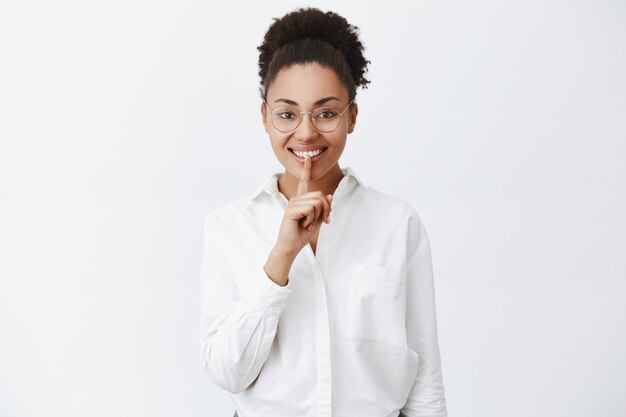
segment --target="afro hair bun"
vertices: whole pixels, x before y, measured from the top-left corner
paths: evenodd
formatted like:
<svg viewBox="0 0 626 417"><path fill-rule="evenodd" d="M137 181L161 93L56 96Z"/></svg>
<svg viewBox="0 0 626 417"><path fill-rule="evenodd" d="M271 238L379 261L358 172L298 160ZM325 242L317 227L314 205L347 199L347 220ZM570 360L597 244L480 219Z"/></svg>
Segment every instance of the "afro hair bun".
<svg viewBox="0 0 626 417"><path fill-rule="evenodd" d="M264 87L276 75L271 67L272 60L277 52L286 45L303 40L316 40L328 43L344 57L349 69L354 86L367 88L369 81L364 76L367 71L367 66L370 61L366 60L363 54L364 47L358 36L358 27L350 24L345 18L333 12L324 12L316 8L300 8L279 18L275 18L264 36L263 43L257 48L259 52L259 73Z"/></svg>

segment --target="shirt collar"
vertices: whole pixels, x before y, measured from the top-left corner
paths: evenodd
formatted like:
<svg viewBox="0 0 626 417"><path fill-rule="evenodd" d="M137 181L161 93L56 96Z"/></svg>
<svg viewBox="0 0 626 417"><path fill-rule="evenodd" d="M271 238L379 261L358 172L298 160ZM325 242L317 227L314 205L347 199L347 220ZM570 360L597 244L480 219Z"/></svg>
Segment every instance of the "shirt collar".
<svg viewBox="0 0 626 417"><path fill-rule="evenodd" d="M353 168L349 167L345 167L340 169L344 175L340 181L334 194L342 194L348 192L358 185L358 184L363 185L362 181L356 174ZM278 179L285 173L281 172L277 172L270 175L264 182L248 199L254 199L264 192L269 194L276 195L279 193L278 184Z"/></svg>

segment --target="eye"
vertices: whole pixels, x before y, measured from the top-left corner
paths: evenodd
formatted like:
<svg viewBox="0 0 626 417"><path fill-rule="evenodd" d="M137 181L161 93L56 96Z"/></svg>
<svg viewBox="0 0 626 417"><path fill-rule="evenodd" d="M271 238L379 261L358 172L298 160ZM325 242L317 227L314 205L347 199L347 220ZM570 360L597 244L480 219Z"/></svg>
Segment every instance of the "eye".
<svg viewBox="0 0 626 417"><path fill-rule="evenodd" d="M282 110L275 113L274 114L283 119L292 119L296 116L295 115L293 112L285 110Z"/></svg>
<svg viewBox="0 0 626 417"><path fill-rule="evenodd" d="M279 109L275 109L272 113L272 115L281 119L289 120L293 119L297 117L296 113L290 109L286 108L277 108Z"/></svg>
<svg viewBox="0 0 626 417"><path fill-rule="evenodd" d="M324 108L322 109L318 109L316 112L316 118L326 119L331 118L332 118L338 115L338 111L334 109L330 108Z"/></svg>

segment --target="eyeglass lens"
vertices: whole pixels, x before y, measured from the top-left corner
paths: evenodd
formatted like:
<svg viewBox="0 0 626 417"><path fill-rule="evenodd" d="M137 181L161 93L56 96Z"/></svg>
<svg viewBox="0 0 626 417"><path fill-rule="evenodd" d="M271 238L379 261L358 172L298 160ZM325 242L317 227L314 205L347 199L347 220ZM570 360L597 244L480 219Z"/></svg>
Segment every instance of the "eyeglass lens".
<svg viewBox="0 0 626 417"><path fill-rule="evenodd" d="M298 112L296 109L288 107L280 107L271 112L272 123L276 129L284 133L290 132L296 129L301 121L305 114L310 114L314 127L322 132L330 132L335 130L338 126L340 121L340 117L343 112L339 112L337 109L330 107L323 107L316 109L312 112Z"/></svg>

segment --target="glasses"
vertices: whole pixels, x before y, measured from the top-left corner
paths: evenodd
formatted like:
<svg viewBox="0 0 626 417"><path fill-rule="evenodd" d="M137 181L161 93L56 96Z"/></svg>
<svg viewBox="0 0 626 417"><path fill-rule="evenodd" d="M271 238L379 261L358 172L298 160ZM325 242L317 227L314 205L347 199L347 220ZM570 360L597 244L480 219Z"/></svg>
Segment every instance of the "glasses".
<svg viewBox="0 0 626 417"><path fill-rule="evenodd" d="M283 133L288 133L294 131L299 125L302 119L302 114L309 114L315 128L320 132L327 133L334 131L339 125L340 119L343 114L355 100L351 100L345 108L341 112L332 107L321 107L316 109L311 112L298 112L294 109L288 106L280 107L270 111L270 115L272 123L275 129ZM269 106L265 100L264 102L269 111Z"/></svg>

